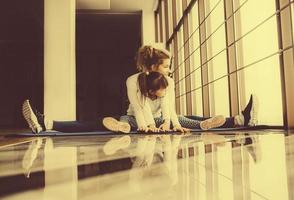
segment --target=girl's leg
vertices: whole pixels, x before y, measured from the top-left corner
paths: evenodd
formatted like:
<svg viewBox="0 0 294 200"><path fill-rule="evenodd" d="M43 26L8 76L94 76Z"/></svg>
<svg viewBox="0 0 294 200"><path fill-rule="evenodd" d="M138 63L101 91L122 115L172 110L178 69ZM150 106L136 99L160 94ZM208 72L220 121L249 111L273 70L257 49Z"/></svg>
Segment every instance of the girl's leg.
<svg viewBox="0 0 294 200"><path fill-rule="evenodd" d="M133 116L127 115L122 116L120 118L120 122L124 122L130 124L132 130L137 130L138 128L135 117ZM154 118L156 127L159 127L164 121L162 117L157 117L159 118Z"/></svg>
<svg viewBox="0 0 294 200"><path fill-rule="evenodd" d="M200 129L200 123L201 121L188 118L184 116L180 116L182 115L178 116L178 120L181 126L185 128L194 129Z"/></svg>
<svg viewBox="0 0 294 200"><path fill-rule="evenodd" d="M179 123L180 123L182 127L192 129L200 129L205 130L220 127L226 122L226 120L223 116L219 115L220 116L217 116L207 119L203 121L196 120L190 119L186 117L182 116L178 116Z"/></svg>
<svg viewBox="0 0 294 200"><path fill-rule="evenodd" d="M157 127L159 127L162 123L163 125L164 121L162 117L163 116L156 118L154 118L154 119L156 126Z"/></svg>
<svg viewBox="0 0 294 200"><path fill-rule="evenodd" d="M188 116L184 116L184 117L195 120L202 121L206 120L207 119L212 118L210 117L203 117L194 115L190 115Z"/></svg>
<svg viewBox="0 0 294 200"><path fill-rule="evenodd" d="M231 128L235 127L235 117L228 117L224 120L226 120L224 124L220 127L218 128ZM203 117L197 116L191 115L193 116L183 116L189 119L200 121L202 121L212 118L210 117Z"/></svg>

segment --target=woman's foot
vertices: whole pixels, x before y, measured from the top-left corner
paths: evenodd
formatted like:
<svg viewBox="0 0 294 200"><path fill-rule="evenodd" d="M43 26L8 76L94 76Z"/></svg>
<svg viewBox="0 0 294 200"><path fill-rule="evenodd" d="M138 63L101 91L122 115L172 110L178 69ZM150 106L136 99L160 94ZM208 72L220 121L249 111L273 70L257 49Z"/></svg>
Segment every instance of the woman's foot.
<svg viewBox="0 0 294 200"><path fill-rule="evenodd" d="M235 125L240 126L256 126L258 123L258 99L256 95L252 95L251 94L250 99L244 110L241 112L242 114L235 116Z"/></svg>
<svg viewBox="0 0 294 200"><path fill-rule="evenodd" d="M202 130L206 130L219 127L223 125L224 124L226 120L224 116L220 115L213 117L206 120L200 122L200 127Z"/></svg>
<svg viewBox="0 0 294 200"><path fill-rule="evenodd" d="M129 133L131 129L130 125L129 124L125 122L121 122L112 117L106 117L104 118L103 119L103 124L107 129L112 131L117 132Z"/></svg>
<svg viewBox="0 0 294 200"><path fill-rule="evenodd" d="M44 122L44 115L40 114L36 109L35 112L30 104L29 100L25 100L23 103L22 108L23 117L24 117L32 131L36 134L46 130Z"/></svg>

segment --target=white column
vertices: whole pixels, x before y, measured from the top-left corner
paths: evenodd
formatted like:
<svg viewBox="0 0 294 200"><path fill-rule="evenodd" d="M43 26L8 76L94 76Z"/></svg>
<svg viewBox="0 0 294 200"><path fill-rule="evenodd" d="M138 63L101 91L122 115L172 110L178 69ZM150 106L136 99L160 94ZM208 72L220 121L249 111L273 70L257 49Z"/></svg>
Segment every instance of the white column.
<svg viewBox="0 0 294 200"><path fill-rule="evenodd" d="M145 9L144 9L142 13L142 39L143 37L142 41L143 45L146 44L150 44L155 42L155 23L154 12L153 10Z"/></svg>
<svg viewBox="0 0 294 200"><path fill-rule="evenodd" d="M75 0L45 0L44 3L44 112L47 117L56 120L76 120L76 83L75 48L75 19L76 9Z"/></svg>

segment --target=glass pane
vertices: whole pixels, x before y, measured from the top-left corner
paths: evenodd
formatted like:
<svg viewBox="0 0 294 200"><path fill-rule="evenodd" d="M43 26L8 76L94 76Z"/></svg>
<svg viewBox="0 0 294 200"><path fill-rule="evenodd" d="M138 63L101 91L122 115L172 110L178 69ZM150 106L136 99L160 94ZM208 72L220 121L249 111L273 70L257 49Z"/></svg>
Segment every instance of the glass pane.
<svg viewBox="0 0 294 200"><path fill-rule="evenodd" d="M274 17L255 30L244 37L236 43L236 48L238 57L237 62L237 64L238 68L239 68L252 63L258 60L268 56L278 51L278 42L276 18ZM241 18L241 20L245 23L247 23L245 19ZM266 32L271 34L266 34L266 37L264 37ZM242 35L246 33L242 31ZM245 15L244 18L246 18Z"/></svg>
<svg viewBox="0 0 294 200"><path fill-rule="evenodd" d="M245 66L249 66L238 73L240 100L240 108L244 109L251 93L255 93L259 99L259 124L278 125L283 125L282 106L281 85L279 60L278 55L272 56L272 55L278 51L278 42L276 17L274 16L258 27L254 29L257 25L270 16L275 13L275 1L261 0L259 1L247 1L241 9L236 13L235 18L236 38L240 40L236 43L237 57L237 66L239 69ZM234 1L234 8L239 7L242 2L239 0ZM259 60L261 62L254 63ZM271 56L270 58L266 57Z"/></svg>
<svg viewBox="0 0 294 200"><path fill-rule="evenodd" d="M162 18L161 21L162 19L162 25L163 35L162 42L166 42L166 33L165 18L165 13L166 15L165 10L165 1L161 1L161 10L162 16L161 14Z"/></svg>
<svg viewBox="0 0 294 200"><path fill-rule="evenodd" d="M268 59L244 69L238 73L238 78L240 83L243 79L245 83L244 94L246 96L240 98L244 98L247 102L251 94L253 93L257 95L259 100L259 118L259 124L276 125L282 125L283 123L282 103L281 88L280 71L279 64L278 55L277 55ZM245 103L241 108L243 109L245 107Z"/></svg>
<svg viewBox="0 0 294 200"><path fill-rule="evenodd" d="M203 116L203 112L202 97L202 89L199 89L192 92L192 115Z"/></svg>
<svg viewBox="0 0 294 200"><path fill-rule="evenodd" d="M293 2L291 8L292 22L292 31L293 41L294 39L294 4Z"/></svg>
<svg viewBox="0 0 294 200"><path fill-rule="evenodd" d="M179 1L177 0L176 3L177 13L176 17L177 16L176 20L177 18L177 25L182 16L183 15L182 2L181 0Z"/></svg>
<svg viewBox="0 0 294 200"><path fill-rule="evenodd" d="M227 77L219 80L210 84L209 87L209 91L210 99L215 99L215 101L210 101L210 114L211 116L220 115L228 116L230 115L229 110L229 102L228 81Z"/></svg>
<svg viewBox="0 0 294 200"><path fill-rule="evenodd" d="M172 0L169 0L168 3L168 9L169 23L169 37L172 35L173 31L173 15L172 4Z"/></svg>
<svg viewBox="0 0 294 200"><path fill-rule="evenodd" d="M241 23L236 21L236 25L241 26L242 33L246 33L247 32L264 20L270 16L275 13L276 6L275 5L275 1L273 0L264 0L254 1L248 0L250 1L241 0L235 0L233 1L234 7L235 9L239 7L243 2L244 1L245 3L244 6L235 14L239 13L241 16ZM271 32L267 32L271 34L273 33Z"/></svg>
<svg viewBox="0 0 294 200"><path fill-rule="evenodd" d="M193 62L191 64L192 73L191 74L191 85L192 83L191 88L192 90L197 88L201 87L201 80L202 80L201 76L200 59L200 51L198 50L192 54Z"/></svg>
<svg viewBox="0 0 294 200"><path fill-rule="evenodd" d="M215 12L211 10L215 9L219 9L220 4L221 5L223 6L223 0L207 0L209 1L204 1L205 7L205 16L208 16L211 11L213 12Z"/></svg>
<svg viewBox="0 0 294 200"><path fill-rule="evenodd" d="M181 106L180 113L182 115L186 115L186 95L184 95L180 97L180 108Z"/></svg>

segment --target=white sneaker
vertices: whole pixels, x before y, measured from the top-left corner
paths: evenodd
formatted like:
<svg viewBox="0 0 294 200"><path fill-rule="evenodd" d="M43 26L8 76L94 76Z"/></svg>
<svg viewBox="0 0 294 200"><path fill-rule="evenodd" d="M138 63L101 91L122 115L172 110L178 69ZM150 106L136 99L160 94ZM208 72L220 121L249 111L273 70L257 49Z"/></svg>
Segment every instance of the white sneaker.
<svg viewBox="0 0 294 200"><path fill-rule="evenodd" d="M103 117L103 122L102 122L105 127L109 130L116 132L118 132L129 133L131 129L131 127L128 123L124 122L121 122L112 117L105 117L104 119Z"/></svg>
<svg viewBox="0 0 294 200"><path fill-rule="evenodd" d="M24 117L32 131L35 133L39 133L44 130L43 129L41 125L39 123L37 117L33 111L28 99L23 102L22 109L23 117Z"/></svg>
<svg viewBox="0 0 294 200"><path fill-rule="evenodd" d="M235 118L235 125L240 126L256 126L258 123L258 110L259 104L258 99L256 95L251 95L249 101L246 106L244 110L242 111L240 115L236 115L234 118Z"/></svg>
<svg viewBox="0 0 294 200"><path fill-rule="evenodd" d="M200 127L202 130L206 130L219 127L223 125L225 123L226 119L222 115L218 115L218 116L213 117L206 120L200 122Z"/></svg>
<svg viewBox="0 0 294 200"><path fill-rule="evenodd" d="M131 140L130 136L126 135L125 136L117 138L113 138L110 140L103 146L103 150L106 155L111 155L115 153L120 149L124 149L128 147L130 145L131 141Z"/></svg>

